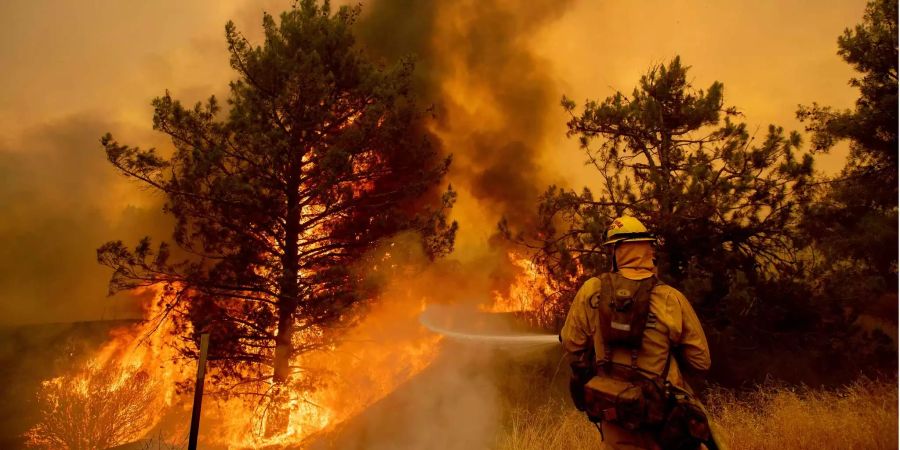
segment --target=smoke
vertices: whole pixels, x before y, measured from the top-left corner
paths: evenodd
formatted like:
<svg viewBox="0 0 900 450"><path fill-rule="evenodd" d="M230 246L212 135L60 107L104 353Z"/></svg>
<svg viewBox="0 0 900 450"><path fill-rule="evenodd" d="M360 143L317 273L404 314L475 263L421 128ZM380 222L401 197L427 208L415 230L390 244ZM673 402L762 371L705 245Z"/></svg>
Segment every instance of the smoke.
<svg viewBox="0 0 900 450"><path fill-rule="evenodd" d="M148 234L158 241L170 239L172 221L161 213L162 199L147 192L118 174L106 160L98 138L109 130L125 143L167 151L172 146L162 134L151 130L151 99L169 89L173 95L189 104L215 94L221 98L234 74L230 69L223 35L225 21L232 19L253 38L259 38L262 9L277 12L291 5L288 0L257 0L253 2L220 2L179 5L169 2L127 5L108 1L87 3L46 5L41 2L6 2L0 8L12 21L0 30L0 64L7 69L0 87L0 208L0 233L0 325L139 317L141 312L129 296L106 297L110 271L96 263L96 248L108 240L121 240L131 246ZM164 23L166 33L158 33Z"/></svg>
<svg viewBox="0 0 900 450"><path fill-rule="evenodd" d="M7 400L0 416L0 448L19 448L21 434L36 420L33 408L33 395L40 381L71 368L73 363L96 350L113 326L123 326L122 321L45 324L49 322L69 322L140 317L140 299L129 296L107 298L108 271L96 263L95 251L98 245L114 237L135 240L148 233L156 233L163 223L157 200L143 196L118 178L103 156L96 130L128 128L87 113L82 113L30 128L14 138L8 136L0 145L0 240L0 364L0 396Z"/></svg>
<svg viewBox="0 0 900 450"><path fill-rule="evenodd" d="M497 359L483 348L443 345L441 356L424 371L357 416L340 425L334 432L320 438L311 448L373 449L422 448L445 450L488 448L501 422L500 395L495 364Z"/></svg>
<svg viewBox="0 0 900 450"><path fill-rule="evenodd" d="M523 272L510 263L510 243L498 237L497 223L505 218L513 229L528 230L533 227L540 195L547 185L563 177L547 161L553 158L564 120L557 102L563 91L554 75L554 66L537 52L538 36L566 14L573 2L543 0L525 3L502 0L441 2L432 1L374 0L363 5L363 17L358 30L363 45L372 53L390 62L406 55L415 56L418 94L435 116L430 126L446 152L454 156L448 179L460 195L452 214L461 223L453 255L467 281L487 287L472 300L485 304L492 292L507 293L514 279Z"/></svg>
<svg viewBox="0 0 900 450"><path fill-rule="evenodd" d="M0 229L0 288L0 325L25 322L70 321L135 317L138 312L134 303L121 298L103 301L107 293L108 271L96 263L95 249L108 239L119 238L133 241L150 232L165 236L159 201L136 192L110 168L98 143L97 130L121 128L85 113L31 129L17 142L0 148L0 208L5 213Z"/></svg>
<svg viewBox="0 0 900 450"><path fill-rule="evenodd" d="M526 389L519 374L522 362L535 359L558 347L555 343L522 341L507 339L489 344L448 338L425 327L421 324L423 310L427 307L432 325L454 330L464 330L473 334L498 336L508 334L525 339L523 332L513 322L475 310L473 302L491 288L480 278L470 278L469 268L449 259L429 264L417 236L410 233L392 239L374 252L368 260L377 262L369 274L382 286L380 298L368 306L360 323L346 332L342 345L306 360L331 372L326 385L310 400L339 415L332 417L335 427L311 438L307 448L373 449L422 448L449 450L491 447L504 418L504 390L515 384L515 389Z"/></svg>
<svg viewBox="0 0 900 450"><path fill-rule="evenodd" d="M466 218L460 230L462 244L485 245L465 234L483 236L483 227L493 228L502 216L518 226L527 227L536 210L538 196L547 184L558 176L541 165L542 156L547 152L556 104L561 92L552 75L549 64L534 52L534 36L561 17L572 1L509 2L500 0L448 2L376 0L365 5L360 34L367 47L391 60L409 53L417 58L420 95L433 105L436 121L433 128L454 160L449 179L461 193L456 215Z"/></svg>
<svg viewBox="0 0 900 450"><path fill-rule="evenodd" d="M135 316L137 304L115 300L104 301L109 273L94 260L97 246L112 238L131 243L146 235L165 240L172 228L160 211L161 198L150 196L116 174L104 158L96 139L108 129L126 142L144 146L169 147L162 136L149 130L148 99L167 88L189 103L221 90L232 73L226 70L223 50L204 32L190 37L190 45L169 51L162 49L145 58L129 58L139 74L112 72L115 82L99 89L95 99L61 119L3 133L5 141L0 145L0 204L7 215L0 227L0 238L7 244L0 254L0 312L8 323L74 320ZM455 160L450 179L461 195L457 216L465 227L459 242L463 253L481 254L487 246L484 230L493 230L501 216L525 223L548 176L539 164L546 143L547 110L553 110L558 93L544 64L531 50L530 35L556 19L562 8L546 1L525 6L494 2L448 4L436 2L378 2L365 6L366 15L360 25L365 42L390 61L410 52L419 56L417 85L424 100L434 106L434 130ZM342 402L365 404L389 393L396 383L379 384L385 367L397 366L396 379L407 379L416 366L399 364L390 342L408 351L410 343L423 342L422 351L437 351L436 336L417 323L424 296L435 302L487 303L497 279L490 278L508 264L505 254L492 249L481 263L447 260L432 266L415 287L407 282L390 288L359 327L349 332L348 342L326 358L334 363L335 383L359 395L332 399L335 410L354 411ZM426 375L410 383L416 402L409 403L410 420L428 413L430 427L441 426L449 438L444 448L482 447L497 422L496 381L482 364L491 359L483 353L450 349ZM251 40L257 38L260 5L277 14L284 2L262 1L230 11ZM418 433L404 438L411 448L434 445L433 437L421 426ZM365 37L380 19L383 31L374 40ZM409 361L431 361L424 356L412 354ZM99 76L86 68L79 79ZM137 125L122 124L110 116ZM109 71L106 59L98 62Z"/></svg>
<svg viewBox="0 0 900 450"><path fill-rule="evenodd" d="M648 65L680 52L703 76L725 80L734 103L754 111L771 111L762 117L777 124L791 120L796 103L852 104L856 92L845 86L849 70L834 54L834 38L847 23L846 17L858 17L864 2L820 8L816 17L804 2L712 6L701 2L650 6L629 2L516 1L510 0L372 0L364 4L359 33L363 45L389 63L408 53L418 57L416 86L425 106L433 107L432 128L454 160L449 179L461 195L453 214L461 223L455 255L387 286L383 300L369 309L366 320L349 332L347 344L324 356L336 375L331 386L352 393L333 400L336 408L377 402L336 431L334 448L485 448L503 412L502 391L517 360L504 366L501 352L442 341L439 347L424 345L439 353L431 367L409 380L413 356L393 351L413 343L433 344L438 337L418 325L422 302L488 304L492 291L505 287L516 273L494 235L501 216L518 228L528 228L542 187L565 176L570 182L581 163L578 151L555 152L564 141L564 120L556 100L566 91L576 99L605 97L612 88L629 89ZM148 196L120 178L104 159L96 139L107 130L133 145L166 147L163 137L150 131L149 99L167 89L188 103L222 91L234 73L228 69L221 25L233 18L252 41L259 42L261 9L277 14L289 0L256 0L249 2L196 2L187 10L170 2L146 3L137 10L109 1L48 6L45 2L8 2L0 8L11 21L1 29L0 64L7 69L0 91L0 233L0 324L136 316L135 303L105 297L109 272L95 263L95 247L112 238L134 243L144 235L167 238L172 227L159 212L160 199ZM31 328L7 333L0 356L12 362L35 348L52 347L71 333L67 326L44 337ZM26 369L11 369L13 378L37 380L48 374L44 355L30 355ZM406 382L393 392L377 379L382 373ZM29 391L10 383L6 392ZM565 90L558 78L574 84ZM10 418L23 409L8 408Z"/></svg>
<svg viewBox="0 0 900 450"><path fill-rule="evenodd" d="M459 154L458 176L467 181L474 197L516 224L525 224L536 210L537 196L548 183L550 175L539 164L541 153L546 147L550 115L560 94L544 62L532 52L529 38L560 16L567 2L539 2L515 6L498 2L474 2L468 5L456 4L451 14L461 21L445 29L447 37L435 40L440 54L446 56L442 72L456 75L442 84L445 96L448 100L448 120L439 131L455 154ZM475 108L467 103L479 98Z"/></svg>
<svg viewBox="0 0 900 450"><path fill-rule="evenodd" d="M553 115L560 92L545 62L533 50L533 36L560 17L569 3L543 1L524 3L497 1L446 2L377 0L364 6L364 16L359 31L366 48L390 62L408 53L417 56L416 86L422 99L433 108L435 119L432 128L446 151L455 157L449 179L461 195L453 213L462 222L455 253L448 259L429 264L412 262L418 273L397 277L347 342L362 342L359 346L346 345L329 356L336 365L355 360L340 354L352 348L361 359L379 367L379 377L384 375L386 367L403 367L406 354L390 350L388 360L383 353L395 346L408 352L411 343L428 341L438 337L418 322L425 303L475 306L491 304L490 293L507 288L517 271L510 265L506 247L495 238L495 226L502 217L519 227L530 226L540 192L556 175L540 164L550 147ZM516 380L519 364L535 354L511 354L505 349L442 338L429 367L313 443L313 448L423 448L446 449L489 448L504 417L503 387ZM347 398L362 399L372 394L371 379L364 367L335 367L339 374L335 389L360 393ZM455 307L451 327L477 322L477 315ZM488 334L510 331L502 327L480 330ZM413 248L410 241L400 244L398 249Z"/></svg>

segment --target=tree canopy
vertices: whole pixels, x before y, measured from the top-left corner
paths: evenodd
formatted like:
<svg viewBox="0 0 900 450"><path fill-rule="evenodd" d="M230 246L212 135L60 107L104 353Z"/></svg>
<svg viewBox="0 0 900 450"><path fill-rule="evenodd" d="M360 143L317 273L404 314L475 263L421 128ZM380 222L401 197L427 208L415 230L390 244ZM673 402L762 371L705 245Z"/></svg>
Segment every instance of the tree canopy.
<svg viewBox="0 0 900 450"><path fill-rule="evenodd" d="M187 108L168 93L154 100L153 127L171 137L175 150L172 155L120 144L109 133L101 139L110 162L123 174L166 196L165 211L176 219L172 244L152 245L148 237L131 250L118 240L98 248L98 261L114 269L111 284L112 292L162 284L170 318L178 323L189 344L181 346L191 356L201 330L212 333L211 362L219 375L240 382L267 380L304 382L296 356L333 343L337 335L328 330L353 320L355 307L376 294L364 280L364 256L381 240L407 230L419 231L427 253L436 258L452 248L456 226L444 217L456 195L450 189L441 194L439 185L450 164L426 129L410 88L414 64L406 58L387 68L370 60L355 45L351 29L360 9L343 7L332 13L329 5L303 0L276 19L266 13L263 18L265 42L253 47L229 21L225 30L231 65L237 74L224 111L215 97Z"/></svg>
<svg viewBox="0 0 900 450"><path fill-rule="evenodd" d="M820 179L811 191L811 200L804 208L802 229L810 244L809 249L814 258L809 266L810 275L820 295L843 318L831 326L832 341L834 352L852 354L859 371L881 366L894 368L896 364L896 338L890 339L881 330L897 329L898 169L897 165L898 143L898 51L897 2L883 0L873 0L868 3L862 23L847 29L838 38L838 54L860 74L849 82L860 91L853 109L842 110L816 104L799 107L797 114L812 135L813 151L828 152L840 141L848 142L850 151L845 166L837 175Z"/></svg>
<svg viewBox="0 0 900 450"><path fill-rule="evenodd" d="M850 80L850 85L859 89L860 94L853 110L836 110L831 107L814 104L809 107L802 107L797 111L798 118L807 122L807 130L812 133L814 151L828 151L840 140L851 140L851 154L843 176L861 182L880 185L882 192L870 192L867 198L888 205L896 204L897 188L898 119L897 114L898 92L898 51L897 2L886 0L875 0L868 3L863 21L852 29L846 29L838 39L838 54L862 76Z"/></svg>
<svg viewBox="0 0 900 450"><path fill-rule="evenodd" d="M816 104L800 107L796 115L806 123L813 137L814 151L827 152L839 141L849 141L850 151L846 165L838 175L822 183L817 192L817 201L809 206L805 228L827 257L834 260L852 260L854 265L867 266L890 286L896 286L897 249L898 143L898 50L897 3L889 0L876 0L868 3L863 22L845 31L838 39L838 54L859 73L861 77L850 79L850 85L859 89L859 96L852 110L840 110Z"/></svg>
<svg viewBox="0 0 900 450"><path fill-rule="evenodd" d="M596 168L596 182L578 191L549 186L538 207L540 226L535 233L513 236L518 242L536 249L535 259L552 284L545 314L563 315L571 298L585 279L610 269L609 250L602 247L604 232L613 218L625 214L637 217L658 235L657 262L662 279L686 293L703 319L714 347L723 350L714 369L720 378L733 380L773 373L801 375L794 380L840 380L843 376L894 368L897 343L882 330L896 329L897 231L897 2L874 0L868 4L863 22L838 38L839 55L861 74L849 82L861 92L853 110L842 111L814 104L797 112L812 137L808 152L802 150L801 135L771 124L766 131L749 130L737 109L725 105L723 84L715 82L705 89L695 89L680 58L650 68L629 96L619 91L601 101L587 100L581 110L565 96L561 104L570 115L567 135L578 138L590 167ZM835 177L826 177L814 171L814 154L829 151L842 139L851 143L846 167ZM786 353L804 355L783 368L772 367L785 359ZM834 354L844 355L839 371L832 368ZM500 226L512 236L508 223Z"/></svg>
<svg viewBox="0 0 900 450"><path fill-rule="evenodd" d="M729 294L734 283L755 281L792 262L792 230L797 220L797 205L812 174L812 157L797 154L800 136L771 125L760 139L735 119L740 115L736 109L724 106L724 86L717 81L704 90L695 89L687 79L688 69L677 57L668 64L652 67L629 96L619 92L601 101L587 101L581 114L575 112L575 103L564 97L563 106L571 115L568 135L578 137L588 161L597 171L598 185L575 192L551 186L543 197L539 210L542 226L537 237L542 259L563 293L571 294L584 278L608 269L607 251L600 245L610 220L624 213L637 217L656 232L660 240L660 267L670 281L688 288L700 304L712 308L721 307L715 303Z"/></svg>

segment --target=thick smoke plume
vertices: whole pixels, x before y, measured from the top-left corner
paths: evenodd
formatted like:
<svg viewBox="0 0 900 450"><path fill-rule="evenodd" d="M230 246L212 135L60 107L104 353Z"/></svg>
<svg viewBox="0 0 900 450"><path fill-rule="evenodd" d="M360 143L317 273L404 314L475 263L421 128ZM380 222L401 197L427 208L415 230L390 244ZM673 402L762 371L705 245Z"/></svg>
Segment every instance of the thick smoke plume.
<svg viewBox="0 0 900 450"><path fill-rule="evenodd" d="M571 2L542 0L524 3L498 0L447 2L427 1L377 0L365 5L361 34L367 46L389 58L410 54L417 58L422 97L433 104L436 121L434 130L442 139L446 150L454 156L450 179L463 195L458 208L465 217L483 215L482 221L462 223L464 235L467 227L492 227L502 217L519 226L527 225L535 210L538 194L555 176L540 165L549 142L548 132L560 93L547 63L535 54L533 39L542 29L561 17Z"/></svg>
<svg viewBox="0 0 900 450"><path fill-rule="evenodd" d="M490 292L507 289L516 272L506 254L509 249L494 237L497 222L503 217L516 227L528 227L542 189L556 176L540 165L549 145L552 115L560 93L548 68L533 50L533 36L562 15L567 3L543 1L516 4L502 1L439 2L378 0L365 5L360 33L366 46L389 61L412 53L417 59L419 97L432 106L435 120L431 129L438 135L446 152L453 154L450 182L461 194L453 213L462 221L455 256L428 269L425 286L405 286L418 292L412 297L447 303L488 303ZM504 355L486 348L464 346L445 341L435 362L429 368L319 442L326 448L428 448L453 449L490 447L502 417L501 388L516 376L508 371L516 363L503 364Z"/></svg>

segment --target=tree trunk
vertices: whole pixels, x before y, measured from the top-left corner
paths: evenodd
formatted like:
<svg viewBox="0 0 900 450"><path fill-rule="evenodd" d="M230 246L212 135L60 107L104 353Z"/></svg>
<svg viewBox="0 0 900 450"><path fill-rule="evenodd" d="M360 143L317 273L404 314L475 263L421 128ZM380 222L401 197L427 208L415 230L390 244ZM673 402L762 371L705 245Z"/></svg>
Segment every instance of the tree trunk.
<svg viewBox="0 0 900 450"><path fill-rule="evenodd" d="M294 331L294 317L298 304L298 295L299 291L297 278L299 269L298 250L300 212L297 195L298 186L291 180L288 187L287 204L287 217L285 231L285 246L282 258L282 271L278 304L278 323L275 341L274 370L273 380L280 384L290 379L290 361L293 355L292 339Z"/></svg>
<svg viewBox="0 0 900 450"><path fill-rule="evenodd" d="M289 425L290 407L287 391L283 386L291 379L291 370L290 365L294 352L292 341L294 330L294 317L298 304L298 243L299 211L297 207L296 195L288 195L288 218L286 226L286 243L281 260L282 264L282 272L279 284L278 313L278 321L275 340L274 369L273 380L278 386L272 392L273 398L268 408L265 433L269 436L285 433Z"/></svg>
<svg viewBox="0 0 900 450"><path fill-rule="evenodd" d="M280 383L287 381L290 377L290 361L293 355L292 338L294 329L293 324L293 313L296 308L296 301L291 301L286 298L282 298L279 302L278 313L279 313L274 360L274 373L273 378L275 382Z"/></svg>

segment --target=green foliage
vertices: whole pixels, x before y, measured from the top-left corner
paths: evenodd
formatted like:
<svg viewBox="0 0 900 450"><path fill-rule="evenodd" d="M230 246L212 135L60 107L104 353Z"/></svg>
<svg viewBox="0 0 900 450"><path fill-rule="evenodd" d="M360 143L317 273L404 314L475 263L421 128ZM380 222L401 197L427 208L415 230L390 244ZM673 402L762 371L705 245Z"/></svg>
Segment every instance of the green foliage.
<svg viewBox="0 0 900 450"><path fill-rule="evenodd" d="M563 106L571 115L568 136L577 136L598 177L596 191L586 187L580 193L552 187L543 196L539 211L542 225L537 236L543 264L559 285L565 301L585 278L609 269L606 249L602 248L603 233L611 219L622 214L634 215L654 230L660 239L659 264L664 277L684 290L711 314L733 307L723 299L742 295L734 289L743 279L753 286L796 264L793 245L798 206L812 173L811 155L796 155L801 141L796 133L786 134L780 127L770 126L762 140L755 139L744 124L733 121L739 114L735 109L724 106L723 85L717 81L705 90L693 89L687 78L688 70L677 57L667 65L652 67L629 97L619 92L600 102L588 100L579 116L571 100L563 98ZM761 306L750 301L742 314Z"/></svg>
<svg viewBox="0 0 900 450"><path fill-rule="evenodd" d="M373 296L371 290L362 288L364 273L353 268L379 241L409 229L420 232L426 252L434 258L451 250L457 224L447 222L445 214L456 198L452 189L441 195L438 186L451 161L439 155L410 90L413 63L407 58L388 68L372 64L354 45L351 27L360 9L343 7L333 13L327 1L321 8L312 0L304 0L279 18L264 15L265 44L254 47L228 22L225 34L237 79L230 84L231 92L224 112L215 97L188 109L168 93L154 100L154 128L170 136L176 149L172 157L118 143L108 134L101 139L110 162L125 175L165 195L165 210L176 218L173 252L165 242L154 249L148 237L131 251L121 242L110 242L98 249L98 261L114 269L111 291L163 283L167 310L183 332L192 328L183 352L190 355L201 329L212 332L211 362L220 376L239 382L293 379L296 355L332 344L336 336L328 330L352 320L355 307Z"/></svg>

